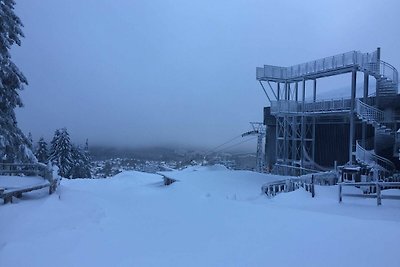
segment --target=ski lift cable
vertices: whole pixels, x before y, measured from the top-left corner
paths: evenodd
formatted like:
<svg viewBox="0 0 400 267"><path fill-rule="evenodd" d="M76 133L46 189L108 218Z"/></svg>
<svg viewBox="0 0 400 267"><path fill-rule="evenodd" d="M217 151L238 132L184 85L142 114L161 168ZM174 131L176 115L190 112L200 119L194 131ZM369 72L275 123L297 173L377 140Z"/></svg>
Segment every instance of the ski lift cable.
<svg viewBox="0 0 400 267"><path fill-rule="evenodd" d="M223 147L223 146L228 144L232 142L237 139L242 137L242 135L239 135L225 142L220 145L217 146L212 149L211 149L204 154L207 155L208 155L216 152L218 148Z"/></svg>
<svg viewBox="0 0 400 267"><path fill-rule="evenodd" d="M225 148L221 149L217 151L214 152L220 152L234 147L244 143L247 142L248 142L257 138L257 136L255 136L253 137L248 139L232 145Z"/></svg>

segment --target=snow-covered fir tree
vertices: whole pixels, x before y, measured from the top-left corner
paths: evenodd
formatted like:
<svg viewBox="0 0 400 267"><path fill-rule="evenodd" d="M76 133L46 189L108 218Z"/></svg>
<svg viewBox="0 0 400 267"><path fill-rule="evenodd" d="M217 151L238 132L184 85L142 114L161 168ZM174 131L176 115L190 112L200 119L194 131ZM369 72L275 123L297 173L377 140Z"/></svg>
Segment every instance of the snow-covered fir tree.
<svg viewBox="0 0 400 267"><path fill-rule="evenodd" d="M0 0L0 162L35 162L36 159L30 148L28 139L18 127L15 115L14 109L23 106L21 99L18 92L23 89L23 85L28 83L25 77L15 64L11 61L11 56L9 51L14 44L21 45L20 37L24 37L21 27L23 27L22 23L18 17L14 12L15 1L11 0Z"/></svg>
<svg viewBox="0 0 400 267"><path fill-rule="evenodd" d="M35 155L39 162L43 163L47 163L48 161L49 155L48 151L47 144L44 139L45 138L41 137L38 142L37 145L36 152L35 150Z"/></svg>
<svg viewBox="0 0 400 267"><path fill-rule="evenodd" d="M86 150L84 150L78 146L73 146L72 149L73 165L71 171L71 178L91 178L91 164L89 155Z"/></svg>
<svg viewBox="0 0 400 267"><path fill-rule="evenodd" d="M66 128L54 131L56 132L51 142L51 147L49 160L53 163L59 167L59 174L61 177L70 178L73 165L74 162L73 157L73 153L69 135Z"/></svg>
<svg viewBox="0 0 400 267"><path fill-rule="evenodd" d="M30 133L29 131L28 135L27 139L28 138L30 148L33 149L33 139L31 131Z"/></svg>

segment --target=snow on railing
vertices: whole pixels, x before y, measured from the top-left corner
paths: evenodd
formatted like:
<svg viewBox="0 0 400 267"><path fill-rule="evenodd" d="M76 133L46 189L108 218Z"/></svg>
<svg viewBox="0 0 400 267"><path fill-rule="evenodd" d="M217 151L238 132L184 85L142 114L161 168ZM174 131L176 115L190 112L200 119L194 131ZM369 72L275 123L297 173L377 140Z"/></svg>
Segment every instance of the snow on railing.
<svg viewBox="0 0 400 267"><path fill-rule="evenodd" d="M395 169L395 165L389 160L376 154L372 151L367 150L362 147L360 143L360 140L356 140L356 150L355 155L357 160L362 162L372 167L374 166L385 172L389 173L390 175Z"/></svg>
<svg viewBox="0 0 400 267"><path fill-rule="evenodd" d="M45 178L45 179L50 181L53 179L52 170L45 164L40 163L28 164L3 163L0 163L0 175L18 175L35 176L39 176Z"/></svg>
<svg viewBox="0 0 400 267"><path fill-rule="evenodd" d="M332 171L327 172L323 172L303 175L296 178L292 178L270 182L263 185L261 189L263 194L265 194L268 196L274 196L279 193L284 192L291 192L303 187L306 191L311 193L313 198L315 194L315 190L314 185L335 185L338 181L337 174Z"/></svg>

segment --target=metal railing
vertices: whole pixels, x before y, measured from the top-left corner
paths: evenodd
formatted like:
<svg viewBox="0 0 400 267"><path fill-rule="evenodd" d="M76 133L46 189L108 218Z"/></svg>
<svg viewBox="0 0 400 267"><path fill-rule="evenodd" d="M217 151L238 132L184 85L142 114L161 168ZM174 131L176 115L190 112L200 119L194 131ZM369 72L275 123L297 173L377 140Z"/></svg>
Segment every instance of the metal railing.
<svg viewBox="0 0 400 267"><path fill-rule="evenodd" d="M353 51L344 53L320 59L301 64L296 65L288 67L282 67L270 65L265 65L256 69L256 73L257 79L268 77L274 79L290 79L299 78L306 75L318 73L353 66L360 66L370 67L369 64L377 63L377 56L376 51L372 53L362 53L358 51Z"/></svg>
<svg viewBox="0 0 400 267"><path fill-rule="evenodd" d="M263 65L265 66L256 68L256 75L257 79L261 78L284 79L290 79L299 78L307 75L353 66L357 66L362 70L370 71L373 75L379 75L392 81L396 84L398 84L398 71L390 64L377 58L377 52L369 53L362 53L359 51L353 51L344 53L308 62L288 67L284 67L269 65Z"/></svg>
<svg viewBox="0 0 400 267"><path fill-rule="evenodd" d="M364 120L372 122L377 122L375 123L380 124L384 122L384 112L361 101L359 98L356 102L356 110L357 114L361 116Z"/></svg>
<svg viewBox="0 0 400 267"><path fill-rule="evenodd" d="M384 77L396 84L398 83L398 72L395 67L388 63L382 60L372 63L362 64L361 66L363 70L367 70L375 75L382 77Z"/></svg>
<svg viewBox="0 0 400 267"><path fill-rule="evenodd" d="M303 103L301 102L290 100L271 101L271 114L284 113L301 113L303 112L308 113L312 113L316 112L320 113L327 112L332 112L349 111L351 107L351 100L342 98L342 99L323 100L315 102L305 102L303 107Z"/></svg>
<svg viewBox="0 0 400 267"><path fill-rule="evenodd" d="M274 196L279 193L284 192L291 192L296 190L300 188L304 188L308 192L312 193L313 198L315 193L314 185L335 185L338 181L337 174L334 172L323 172L321 173L316 173L304 175L300 176L296 178L292 178L270 182L263 185L261 189L262 193L268 196Z"/></svg>
<svg viewBox="0 0 400 267"><path fill-rule="evenodd" d="M338 184L339 192L339 203L341 203L343 199L343 196L353 197L368 198L377 198L377 204L378 206L382 204L381 200L384 199L395 199L400 200L400 196L396 195L382 195L382 190L386 189L387 188L395 188L400 189L400 183L398 182L360 182L362 183L356 182L358 183L340 183ZM369 194L361 193L357 194L351 193L343 193L343 187L358 187L356 188L365 187L373 188L376 190L371 190L377 192L374 194Z"/></svg>
<svg viewBox="0 0 400 267"><path fill-rule="evenodd" d="M384 61L380 60L379 69L379 74L384 77L385 77L390 80L395 84L397 85L398 83L398 71L390 64Z"/></svg>
<svg viewBox="0 0 400 267"><path fill-rule="evenodd" d="M356 160L368 165L372 167L376 167L380 170L386 173L391 174L395 169L395 165L389 160L374 153L372 150L370 151L363 148L360 143L360 140L356 140L356 150L355 154Z"/></svg>
<svg viewBox="0 0 400 267"><path fill-rule="evenodd" d="M314 183L305 179L299 178L291 178L289 179L281 180L268 183L263 185L261 189L262 193L265 194L270 197L275 196L279 193L284 192L291 192L296 190L302 187L303 188L308 192L312 193L314 198L315 189L314 191Z"/></svg>

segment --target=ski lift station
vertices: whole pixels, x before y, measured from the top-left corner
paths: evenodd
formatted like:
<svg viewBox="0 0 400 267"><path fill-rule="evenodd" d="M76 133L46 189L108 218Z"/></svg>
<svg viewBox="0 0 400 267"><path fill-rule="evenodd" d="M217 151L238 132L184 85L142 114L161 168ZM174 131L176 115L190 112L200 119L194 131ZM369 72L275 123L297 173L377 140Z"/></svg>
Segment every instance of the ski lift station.
<svg viewBox="0 0 400 267"><path fill-rule="evenodd" d="M393 66L386 62L381 60L380 48L371 53L365 53L354 51L287 67L265 65L256 69L256 77L269 100L270 105L264 108L264 123L266 127L265 140L265 170L278 174L291 175L300 175L310 172L332 170L338 166L360 167L361 172L368 173L377 169L381 177L389 177L400 168L399 154L400 140L400 98L398 94L398 72ZM319 81L328 77L341 75L350 73L348 83L349 97L343 99L338 89L337 99L326 100L317 98L317 94ZM361 85L363 89L362 94L356 90Z"/></svg>

